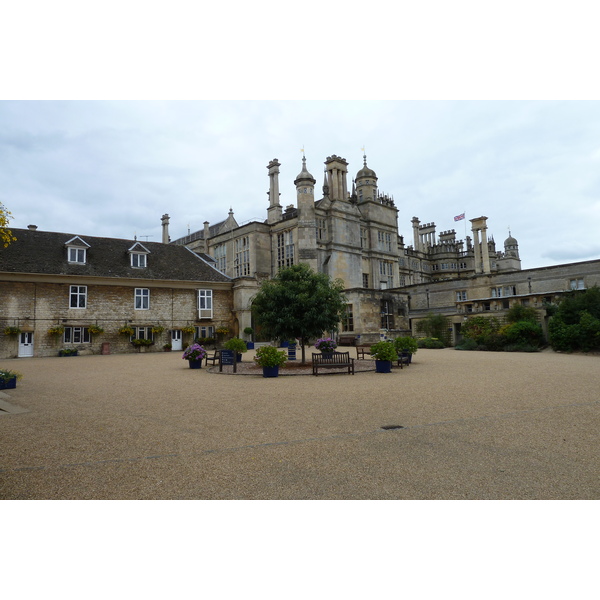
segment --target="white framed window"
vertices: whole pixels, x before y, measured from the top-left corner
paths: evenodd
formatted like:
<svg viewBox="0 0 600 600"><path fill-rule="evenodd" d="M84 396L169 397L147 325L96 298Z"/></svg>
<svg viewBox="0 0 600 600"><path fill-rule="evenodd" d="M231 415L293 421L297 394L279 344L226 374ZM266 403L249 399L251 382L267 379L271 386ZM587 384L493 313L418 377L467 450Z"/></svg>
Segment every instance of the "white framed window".
<svg viewBox="0 0 600 600"><path fill-rule="evenodd" d="M153 340L152 327L150 326L145 326L143 327L134 327L134 334L131 339L144 339Z"/></svg>
<svg viewBox="0 0 600 600"><path fill-rule="evenodd" d="M215 338L215 330L214 326L195 326L195 338Z"/></svg>
<svg viewBox="0 0 600 600"><path fill-rule="evenodd" d="M70 285L70 293L69 308L84 309L87 307L87 286Z"/></svg>
<svg viewBox="0 0 600 600"><path fill-rule="evenodd" d="M73 263L86 264L86 248L68 247L68 262Z"/></svg>
<svg viewBox="0 0 600 600"><path fill-rule="evenodd" d="M90 343L91 341L89 330L87 327L69 327L64 327L63 339L64 343Z"/></svg>
<svg viewBox="0 0 600 600"><path fill-rule="evenodd" d="M150 290L147 288L135 288L134 295L134 308L137 310L149 310Z"/></svg>
<svg viewBox="0 0 600 600"><path fill-rule="evenodd" d="M461 290L456 292L456 299L458 302L467 300L467 291L465 290Z"/></svg>
<svg viewBox="0 0 600 600"><path fill-rule="evenodd" d="M198 289L198 311L200 319L212 319L213 315L213 291L210 289Z"/></svg>
<svg viewBox="0 0 600 600"><path fill-rule="evenodd" d="M135 268L145 268L147 265L147 256L145 253L141 253L131 252L131 266Z"/></svg>

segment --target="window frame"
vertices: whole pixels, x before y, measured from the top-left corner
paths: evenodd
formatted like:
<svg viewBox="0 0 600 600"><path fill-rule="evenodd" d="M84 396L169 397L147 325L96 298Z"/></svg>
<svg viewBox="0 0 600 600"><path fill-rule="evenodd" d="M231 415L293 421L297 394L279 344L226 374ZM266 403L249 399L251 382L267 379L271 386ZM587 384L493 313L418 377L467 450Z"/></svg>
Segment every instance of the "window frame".
<svg viewBox="0 0 600 600"><path fill-rule="evenodd" d="M150 310L150 288L134 288L134 310ZM139 302L140 306L137 306Z"/></svg>
<svg viewBox="0 0 600 600"><path fill-rule="evenodd" d="M214 305L213 300L213 289L202 288L197 290L197 303L198 315L199 319L213 319L213 309Z"/></svg>
<svg viewBox="0 0 600 600"><path fill-rule="evenodd" d="M78 326L65 326L63 334L63 343L68 344L84 344L91 343L91 335L88 327Z"/></svg>
<svg viewBox="0 0 600 600"><path fill-rule="evenodd" d="M87 290L87 286L73 285L69 285L69 308L79 310L87 308L88 294ZM73 301L76 297L75 305L73 305ZM83 298L83 305L80 305L82 300Z"/></svg>

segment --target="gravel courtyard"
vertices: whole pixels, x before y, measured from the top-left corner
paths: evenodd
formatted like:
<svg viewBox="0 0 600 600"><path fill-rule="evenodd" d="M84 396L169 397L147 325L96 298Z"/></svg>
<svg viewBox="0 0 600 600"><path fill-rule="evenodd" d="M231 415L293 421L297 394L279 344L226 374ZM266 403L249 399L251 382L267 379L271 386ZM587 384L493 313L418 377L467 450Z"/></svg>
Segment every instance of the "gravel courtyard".
<svg viewBox="0 0 600 600"><path fill-rule="evenodd" d="M189 369L180 352L3 360L0 366L22 372L24 376L15 389L0 394L0 465L0 499L600 499L600 357L581 355L464 352L420 349L411 366L385 375L366 370L355 374L301 375L268 379L256 374L229 375ZM244 354L244 363L251 362L252 352Z"/></svg>

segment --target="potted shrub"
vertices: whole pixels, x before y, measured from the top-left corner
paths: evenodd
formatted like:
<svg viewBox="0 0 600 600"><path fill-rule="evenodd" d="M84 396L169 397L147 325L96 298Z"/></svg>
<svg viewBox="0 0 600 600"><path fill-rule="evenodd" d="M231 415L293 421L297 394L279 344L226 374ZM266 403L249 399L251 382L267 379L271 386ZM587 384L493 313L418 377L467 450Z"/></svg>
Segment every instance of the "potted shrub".
<svg viewBox="0 0 600 600"><path fill-rule="evenodd" d="M410 336L402 336L395 339L393 343L397 351L398 356L406 359L406 364L410 364L412 359L412 355L416 353L418 349L418 345L416 339Z"/></svg>
<svg viewBox="0 0 600 600"><path fill-rule="evenodd" d="M0 389L12 389L16 388L16 381L22 379L22 374L16 371L0 369Z"/></svg>
<svg viewBox="0 0 600 600"><path fill-rule="evenodd" d="M168 352L170 352L172 349L172 345L171 343L167 343L163 345L163 351Z"/></svg>
<svg viewBox="0 0 600 600"><path fill-rule="evenodd" d="M186 348L183 354L182 358L188 361L189 365L189 368L196 369L201 368L202 362L206 355L206 351L200 344L194 343Z"/></svg>
<svg viewBox="0 0 600 600"><path fill-rule="evenodd" d="M390 340L383 340L371 346L370 353L374 357L376 364L376 372L381 373L387 373L391 372L392 362L398 359L398 354L393 342Z"/></svg>
<svg viewBox="0 0 600 600"><path fill-rule="evenodd" d="M318 339L314 346L323 353L330 353L334 352L337 347L337 343L333 339L329 338L322 338Z"/></svg>
<svg viewBox="0 0 600 600"><path fill-rule="evenodd" d="M245 335L249 336L250 340L246 342L247 348L248 349L254 349L254 342L252 341L253 331L252 327L246 327L243 332Z"/></svg>
<svg viewBox="0 0 600 600"><path fill-rule="evenodd" d="M234 351L236 354L238 362L241 362L243 352L244 354L247 350L246 342L239 338L234 337L227 341L224 345L226 349Z"/></svg>
<svg viewBox="0 0 600 600"><path fill-rule="evenodd" d="M281 351L273 346L264 346L257 349L255 359L254 359L257 365L263 367L263 377L277 377L279 373L279 367L285 364L287 360L287 356L285 351Z"/></svg>

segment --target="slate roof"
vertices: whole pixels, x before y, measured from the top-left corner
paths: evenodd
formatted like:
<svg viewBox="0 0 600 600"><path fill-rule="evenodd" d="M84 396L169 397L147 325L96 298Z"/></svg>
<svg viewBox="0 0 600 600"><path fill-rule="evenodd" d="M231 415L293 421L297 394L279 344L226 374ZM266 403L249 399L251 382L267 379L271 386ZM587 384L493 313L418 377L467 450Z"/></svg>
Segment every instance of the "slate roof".
<svg viewBox="0 0 600 600"><path fill-rule="evenodd" d="M210 266L198 255L183 246L144 241L142 246L149 251L146 268L132 268L129 250L136 244L135 240L107 238L73 234L10 228L17 239L6 248L0 247L0 272L42 274L54 274L95 277L170 280L213 282L230 282L231 279ZM77 237L89 245L85 264L69 263L65 243Z"/></svg>

